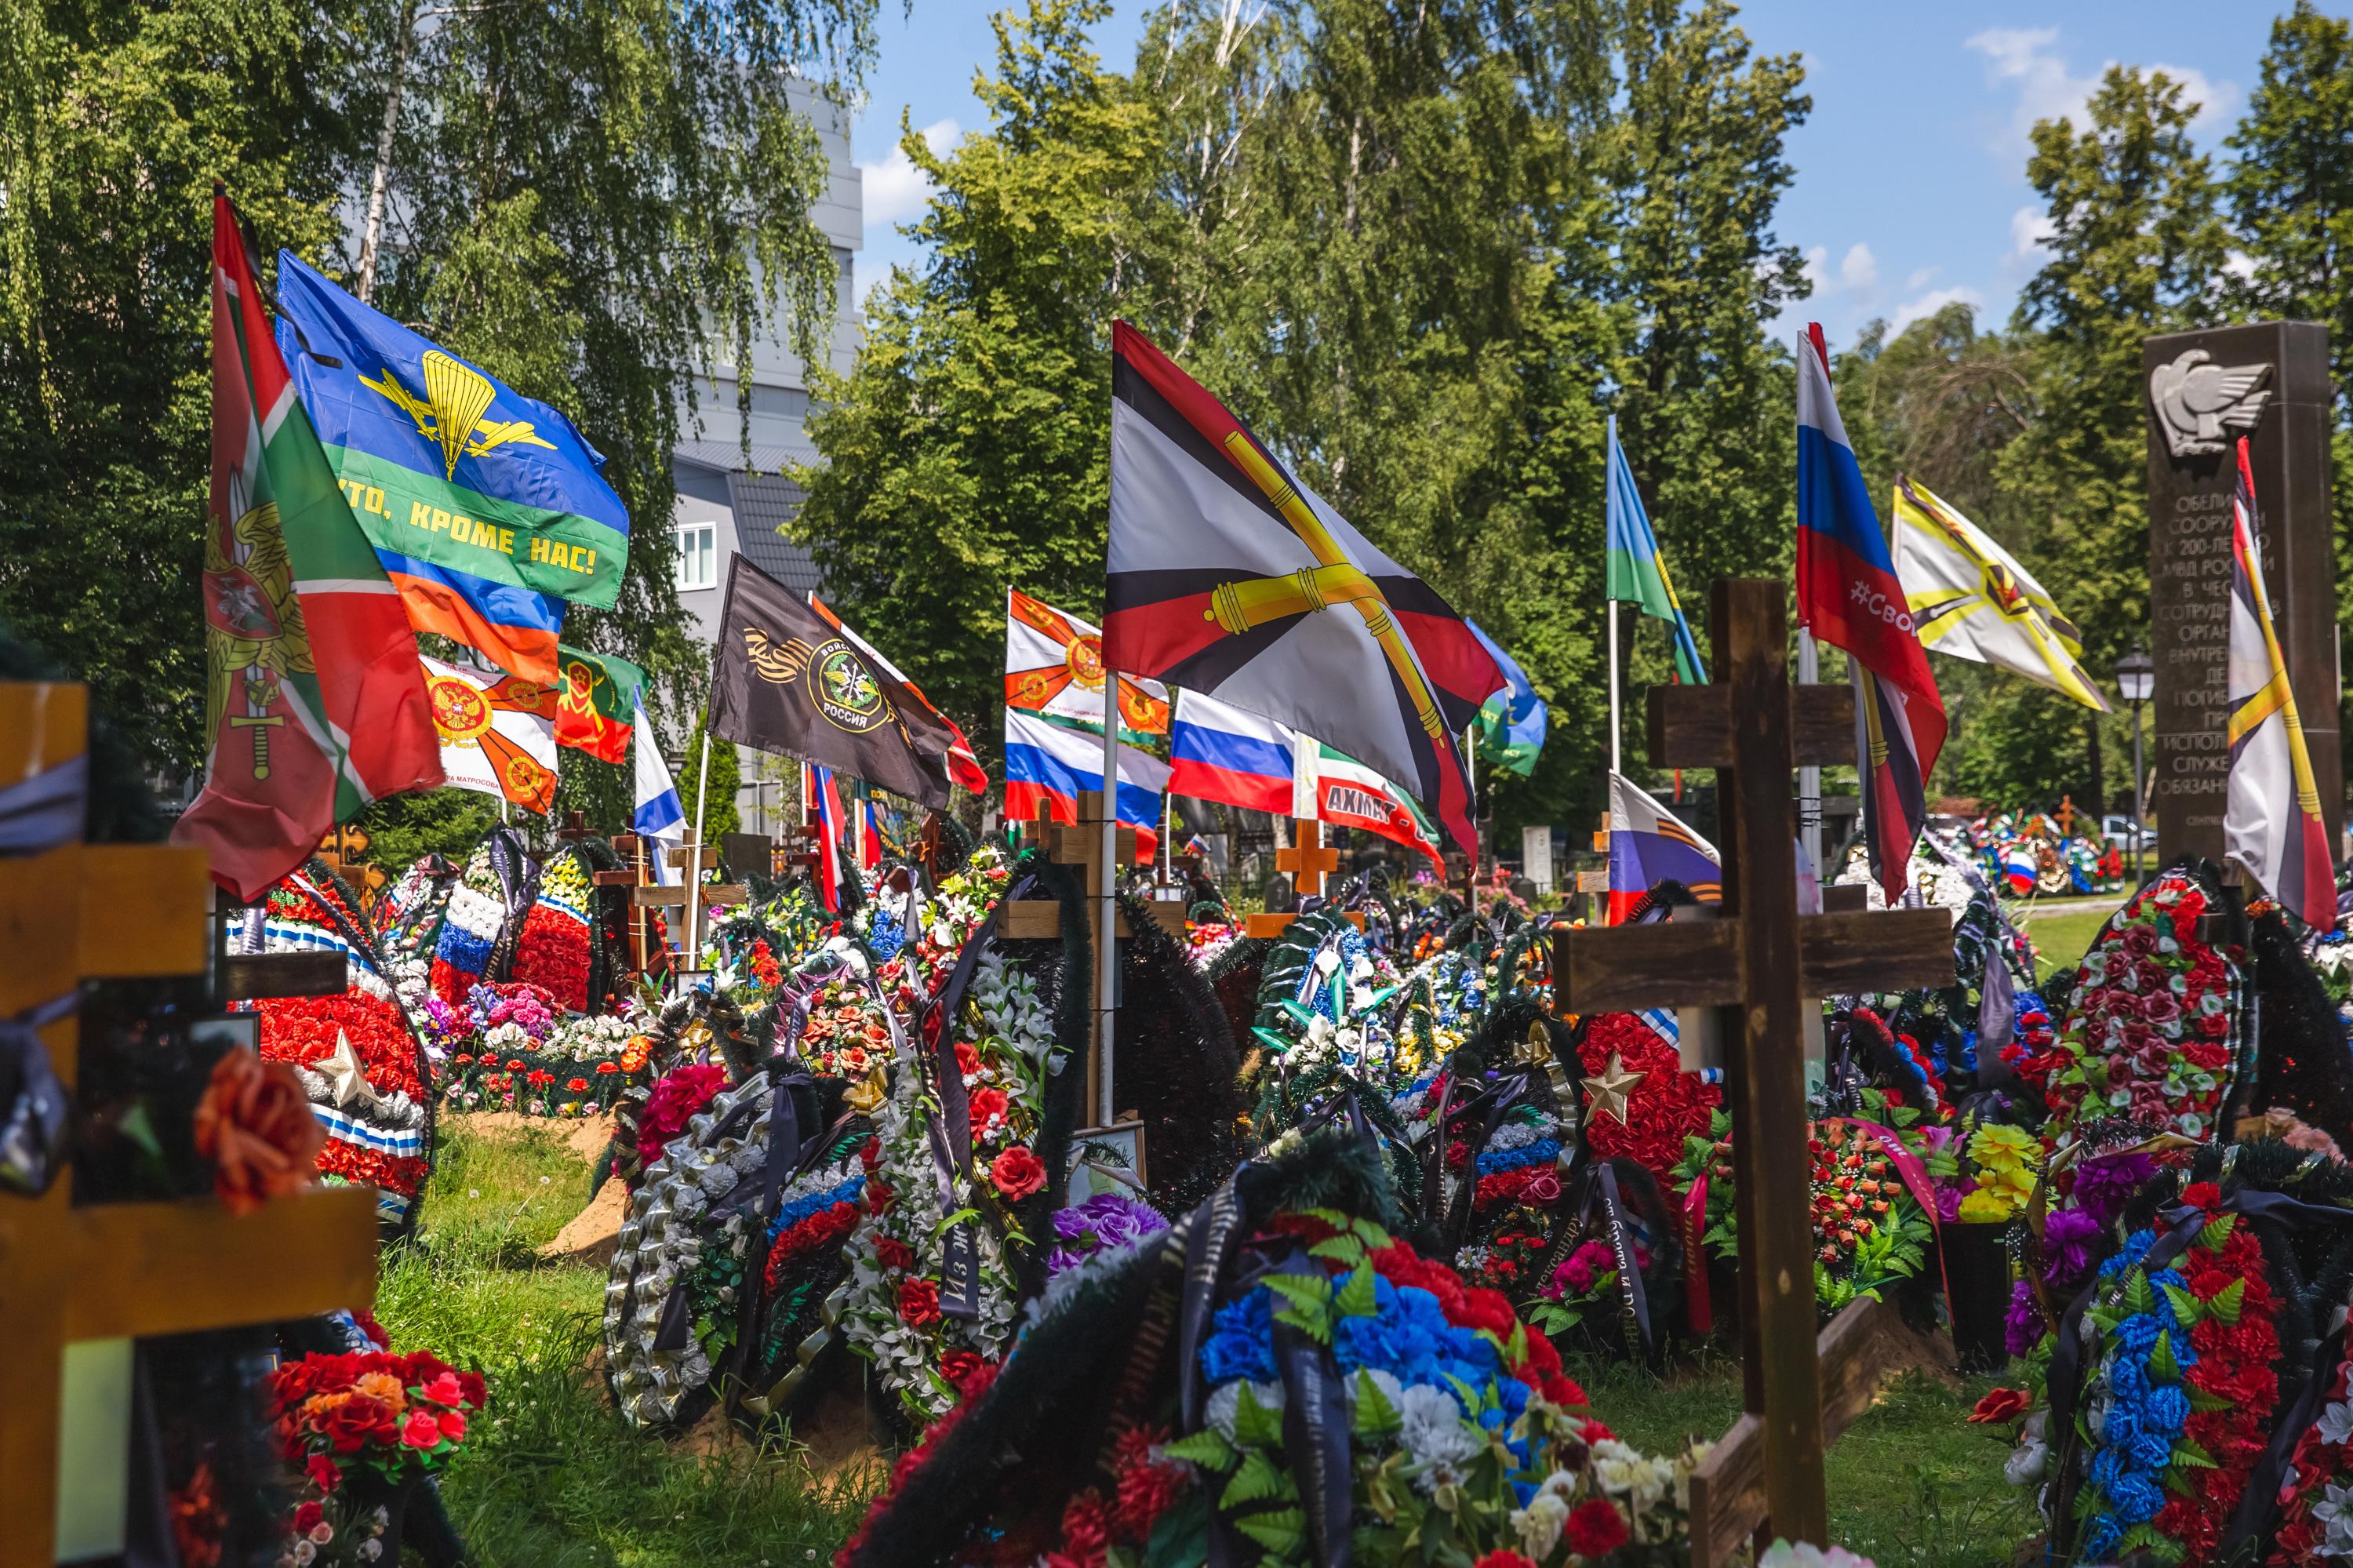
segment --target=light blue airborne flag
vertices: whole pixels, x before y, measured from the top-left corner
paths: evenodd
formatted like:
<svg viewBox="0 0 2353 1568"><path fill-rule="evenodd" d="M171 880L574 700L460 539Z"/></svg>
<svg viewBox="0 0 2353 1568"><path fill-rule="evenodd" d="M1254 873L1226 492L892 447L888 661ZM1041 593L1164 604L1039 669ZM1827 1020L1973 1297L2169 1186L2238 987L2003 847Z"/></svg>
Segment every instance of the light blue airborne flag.
<svg viewBox="0 0 2353 1568"><path fill-rule="evenodd" d="M280 254L278 339L300 395L355 515L418 630L438 632L476 648L516 676L551 685L558 682L558 645L565 600L611 608L627 565L628 520L618 497L603 477L604 461L558 409L515 393L479 369L349 295L288 251Z"/></svg>
<svg viewBox="0 0 2353 1568"><path fill-rule="evenodd" d="M1465 621L1474 637L1494 661L1508 684L1488 697L1477 714L1475 741L1478 755L1522 776L1530 776L1547 734L1548 710L1522 669L1474 622Z"/></svg>
<svg viewBox="0 0 2353 1568"><path fill-rule="evenodd" d="M1616 417L1611 415L1608 426L1606 524L1606 599L1637 602L1642 613L1672 623L1676 678L1682 683L1706 683L1708 677L1699 650L1675 594L1645 509L1618 437Z"/></svg>

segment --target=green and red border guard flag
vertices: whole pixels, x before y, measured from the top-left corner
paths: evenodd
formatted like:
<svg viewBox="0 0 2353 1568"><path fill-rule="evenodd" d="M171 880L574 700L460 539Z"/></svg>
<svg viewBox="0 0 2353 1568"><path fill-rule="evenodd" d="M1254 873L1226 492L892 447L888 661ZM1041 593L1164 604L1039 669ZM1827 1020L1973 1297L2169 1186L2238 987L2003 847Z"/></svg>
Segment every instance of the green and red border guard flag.
<svg viewBox="0 0 2353 1568"><path fill-rule="evenodd" d="M1508 683L1467 624L1433 589L1389 558L1295 478L1219 402L1126 323L1115 322L1104 662L1120 673L1170 682L1313 735L1409 789L1469 854L1477 855L1468 779L1457 741L1488 696Z"/></svg>
<svg viewBox="0 0 2353 1568"><path fill-rule="evenodd" d="M208 765L204 792L175 826L174 841L206 849L215 880L249 902L302 863L327 831L377 797L442 783L437 736L406 613L353 514L280 357L232 204L216 190L214 213L212 470L202 584L206 621Z"/></svg>

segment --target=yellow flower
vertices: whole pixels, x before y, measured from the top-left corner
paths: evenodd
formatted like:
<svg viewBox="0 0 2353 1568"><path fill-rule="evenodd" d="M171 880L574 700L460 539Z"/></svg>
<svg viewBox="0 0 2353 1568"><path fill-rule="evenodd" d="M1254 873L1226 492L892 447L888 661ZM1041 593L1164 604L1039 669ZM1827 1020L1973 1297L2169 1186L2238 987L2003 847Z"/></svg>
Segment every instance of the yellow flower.
<svg viewBox="0 0 2353 1568"><path fill-rule="evenodd" d="M1969 1156L1979 1167L1989 1170L2003 1170L2040 1164L2041 1146L2033 1136L2015 1128L1999 1124L1989 1124L1978 1128L1971 1137L1968 1146Z"/></svg>
<svg viewBox="0 0 2353 1568"><path fill-rule="evenodd" d="M1993 1188L1980 1188L1964 1196L1958 1207L1958 1219L1969 1223L1997 1222L2010 1219L2022 1208L2022 1201L2004 1190Z"/></svg>

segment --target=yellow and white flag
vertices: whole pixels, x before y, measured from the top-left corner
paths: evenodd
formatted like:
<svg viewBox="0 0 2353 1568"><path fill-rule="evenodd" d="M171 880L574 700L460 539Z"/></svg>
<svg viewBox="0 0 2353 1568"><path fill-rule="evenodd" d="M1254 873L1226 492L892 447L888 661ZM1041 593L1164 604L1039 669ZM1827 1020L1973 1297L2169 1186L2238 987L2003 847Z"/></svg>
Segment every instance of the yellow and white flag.
<svg viewBox="0 0 2353 1568"><path fill-rule="evenodd" d="M1904 588L1921 644L1935 652L2009 669L2100 712L2110 706L2077 660L2081 651L2077 630L2032 576L1981 530L1926 488L1898 475L1893 503L1895 572Z"/></svg>
<svg viewBox="0 0 2353 1568"><path fill-rule="evenodd" d="M554 726L559 688L505 674L492 681L428 657L420 656L432 717L439 735L443 767L448 785L493 794L544 816L551 809L558 778Z"/></svg>

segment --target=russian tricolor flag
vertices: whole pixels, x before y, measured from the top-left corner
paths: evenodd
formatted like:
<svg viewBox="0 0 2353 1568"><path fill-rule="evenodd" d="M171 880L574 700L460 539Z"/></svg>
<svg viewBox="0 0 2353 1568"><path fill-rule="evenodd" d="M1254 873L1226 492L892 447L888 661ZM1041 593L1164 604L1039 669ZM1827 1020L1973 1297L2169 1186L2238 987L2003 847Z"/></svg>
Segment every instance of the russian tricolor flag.
<svg viewBox="0 0 2353 1568"><path fill-rule="evenodd" d="M1059 726L1036 715L1008 708L1005 714L1006 817L1010 822L1033 821L1040 800L1049 803L1056 821L1076 823L1078 795L1103 788L1103 738ZM1114 810L1119 823L1136 828L1138 858L1148 861L1156 852L1162 797L1169 783L1170 767L1145 751L1123 744L1119 750L1119 778Z"/></svg>
<svg viewBox="0 0 2353 1568"><path fill-rule="evenodd" d="M828 911L839 913L840 906L840 870L843 838L847 824L836 777L830 768L809 763L804 775L804 786L818 812L818 870L821 901Z"/></svg>
<svg viewBox="0 0 2353 1568"><path fill-rule="evenodd" d="M1615 772L1609 774L1609 870L1611 925L1621 923L1631 906L1663 880L1682 883L1704 904L1720 904L1722 874L1716 849L1642 789Z"/></svg>
<svg viewBox="0 0 2353 1568"><path fill-rule="evenodd" d="M1283 726L1188 689L1179 692L1171 731L1171 764L1167 789L1174 794L1282 816L1293 813L1296 738Z"/></svg>
<svg viewBox="0 0 2353 1568"><path fill-rule="evenodd" d="M1891 905L1900 897L1908 880L1908 858L1926 820L1925 782L1937 758L1947 726L1942 703L1835 401L1821 328L1811 323L1799 351L1797 589L1800 622L1823 641L1848 652L1857 696L1858 768L1864 780L1866 838L1873 871Z"/></svg>

